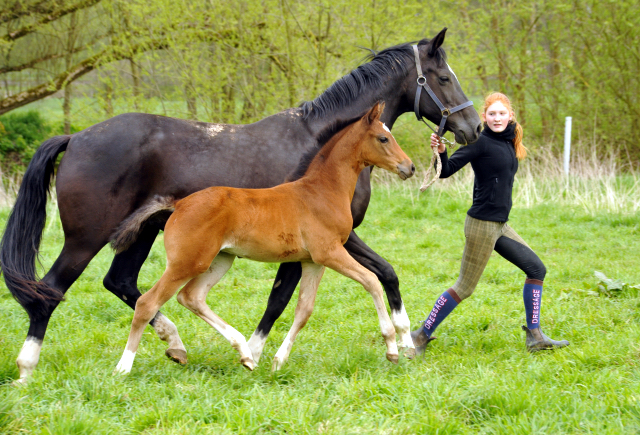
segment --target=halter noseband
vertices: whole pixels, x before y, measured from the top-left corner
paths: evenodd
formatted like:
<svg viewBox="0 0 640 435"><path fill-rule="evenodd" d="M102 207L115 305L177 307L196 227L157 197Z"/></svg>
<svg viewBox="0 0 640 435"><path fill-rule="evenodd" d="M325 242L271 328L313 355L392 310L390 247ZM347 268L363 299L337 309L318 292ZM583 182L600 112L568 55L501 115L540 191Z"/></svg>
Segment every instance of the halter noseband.
<svg viewBox="0 0 640 435"><path fill-rule="evenodd" d="M469 101L449 109L444 106L427 83L426 77L423 74L417 45L412 45L413 48L418 76L417 83L418 84L414 101L414 111L418 120L423 122L440 137L443 137L446 122L448 117L452 114L465 108L473 105L473 101ZM442 116L438 131L425 122L419 111L419 105L422 87L424 89L440 109Z"/></svg>

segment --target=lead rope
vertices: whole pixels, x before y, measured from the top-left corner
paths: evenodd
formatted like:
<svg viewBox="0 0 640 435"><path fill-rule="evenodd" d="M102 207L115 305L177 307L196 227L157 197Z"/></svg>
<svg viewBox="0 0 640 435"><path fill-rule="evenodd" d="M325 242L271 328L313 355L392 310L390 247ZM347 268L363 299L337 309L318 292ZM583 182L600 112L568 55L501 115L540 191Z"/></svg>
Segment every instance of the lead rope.
<svg viewBox="0 0 640 435"><path fill-rule="evenodd" d="M431 148L433 153L432 157L420 189L420 192L424 192L428 188L439 178L441 173L442 167L441 159L438 151L438 147L434 147L436 148ZM429 176L434 163L436 163L436 172L434 177L429 182ZM449 147L452 148L455 144L445 138L439 136L439 139L449 144ZM431 126L425 122L426 125L433 130Z"/></svg>
<svg viewBox="0 0 640 435"><path fill-rule="evenodd" d="M441 160L440 156L438 152L438 147L434 147L436 148L432 148L433 154L428 168L421 186L420 188L420 192L423 192L435 182L440 176L442 167ZM434 166L434 161L436 164L436 173L433 179L429 180L429 176L431 172L432 167Z"/></svg>

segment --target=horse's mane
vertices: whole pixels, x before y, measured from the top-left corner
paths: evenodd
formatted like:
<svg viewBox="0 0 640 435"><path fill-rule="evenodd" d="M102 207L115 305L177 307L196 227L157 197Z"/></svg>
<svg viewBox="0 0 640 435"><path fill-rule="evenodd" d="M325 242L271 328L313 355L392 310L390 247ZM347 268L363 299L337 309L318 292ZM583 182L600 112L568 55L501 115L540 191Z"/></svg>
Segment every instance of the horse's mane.
<svg viewBox="0 0 640 435"><path fill-rule="evenodd" d="M335 135L337 133L358 121L364 116L364 113L354 118L343 120L338 120L330 124L319 133L316 146L305 153L301 158L296 169L287 177L287 181L294 181L302 178L305 174L314 158Z"/></svg>
<svg viewBox="0 0 640 435"><path fill-rule="evenodd" d="M417 42L414 41L387 48L377 53L373 52L365 58L368 62L360 66L335 82L319 96L313 100L305 102L300 105L304 120L321 118L327 114L345 107L352 103L358 96L369 87L374 88L379 88L391 74L396 75L407 74L409 66L414 66L414 54L411 46ZM440 67L446 60L446 53L440 46L433 57ZM426 39L418 41L419 46L430 44L431 40Z"/></svg>

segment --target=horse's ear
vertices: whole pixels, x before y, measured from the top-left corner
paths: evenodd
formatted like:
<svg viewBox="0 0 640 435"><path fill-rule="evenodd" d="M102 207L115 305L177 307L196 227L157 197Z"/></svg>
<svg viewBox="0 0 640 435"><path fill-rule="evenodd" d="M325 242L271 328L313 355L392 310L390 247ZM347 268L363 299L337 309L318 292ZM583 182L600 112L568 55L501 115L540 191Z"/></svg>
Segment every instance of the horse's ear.
<svg viewBox="0 0 640 435"><path fill-rule="evenodd" d="M445 27L432 39L430 48L429 49L428 53L429 57L433 57L436 53L437 51L442 45L444 41L447 28Z"/></svg>
<svg viewBox="0 0 640 435"><path fill-rule="evenodd" d="M372 107L366 116L368 124L372 124L379 119L383 112L385 106L385 102L378 102Z"/></svg>

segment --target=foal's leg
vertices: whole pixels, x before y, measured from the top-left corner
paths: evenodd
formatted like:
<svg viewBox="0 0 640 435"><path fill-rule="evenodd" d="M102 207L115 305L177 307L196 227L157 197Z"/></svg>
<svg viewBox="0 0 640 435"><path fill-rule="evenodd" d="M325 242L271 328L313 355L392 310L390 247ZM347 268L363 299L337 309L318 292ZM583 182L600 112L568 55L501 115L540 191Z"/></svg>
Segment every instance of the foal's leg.
<svg viewBox="0 0 640 435"><path fill-rule="evenodd" d="M318 262L362 284L366 290L370 293L373 298L375 307L378 314L381 331L386 343L387 349L386 358L393 363L398 363L398 352L395 329L387 312L383 297L383 290L376 276L370 271L361 265L350 256L343 246L338 246L326 254L322 261Z"/></svg>
<svg viewBox="0 0 640 435"><path fill-rule="evenodd" d="M161 306L171 298L189 278L178 278L182 274L173 272L168 268L157 283L148 291L139 298L136 304L134 316L132 323L131 329L125 350L115 370L116 373L121 373L125 374L130 372L142 335L146 326L157 313Z"/></svg>
<svg viewBox="0 0 640 435"><path fill-rule="evenodd" d="M231 266L236 256L220 252L215 258L207 271L192 279L180 292L177 297L179 303L187 308L214 328L225 338L231 343L232 347L236 349L240 354L241 358L241 363L251 371L256 367L249 347L243 335L224 321L212 311L206 302L206 297L212 286L218 283Z"/></svg>
<svg viewBox="0 0 640 435"><path fill-rule="evenodd" d="M296 262L290 263L281 263L279 268L267 303L267 307L263 316L259 324L249 340L248 345L251 350L254 361L257 364L260 358L269 333L274 323L280 316L288 304L301 277L302 270L300 263Z"/></svg>
<svg viewBox="0 0 640 435"><path fill-rule="evenodd" d="M138 274L151 249L159 230L159 229L150 225L146 225L136 241L125 251L116 255L108 272L103 281L105 287L129 306L135 310L136 303L141 294L137 286ZM185 347L181 340L176 325L159 311L150 322L160 339L168 343L168 349L164 352L169 358L181 364L187 364L187 356Z"/></svg>
<svg viewBox="0 0 640 435"><path fill-rule="evenodd" d="M352 231L344 247L356 261L376 275L382 284L386 293L391 311L391 316L392 322L398 335L399 346L406 349L404 356L410 359L415 358L415 347L410 336L410 322L400 294L398 278L392 266L368 246Z"/></svg>
<svg viewBox="0 0 640 435"><path fill-rule="evenodd" d="M298 302L295 311L294 322L284 341L275 356L272 365L272 371L280 370L288 358L294 341L298 333L306 324L312 313L319 284L325 270L324 266L313 263L302 263L302 274Z"/></svg>

